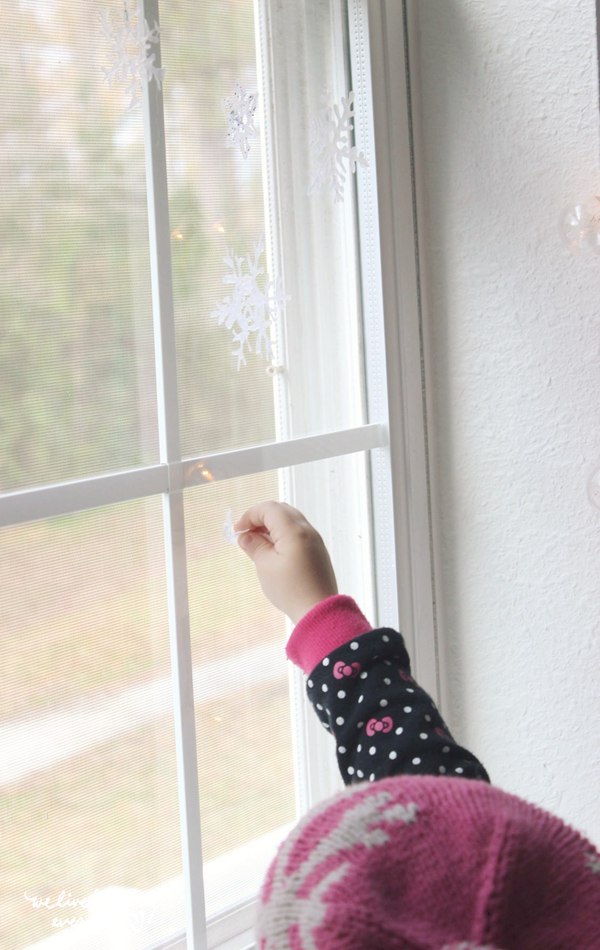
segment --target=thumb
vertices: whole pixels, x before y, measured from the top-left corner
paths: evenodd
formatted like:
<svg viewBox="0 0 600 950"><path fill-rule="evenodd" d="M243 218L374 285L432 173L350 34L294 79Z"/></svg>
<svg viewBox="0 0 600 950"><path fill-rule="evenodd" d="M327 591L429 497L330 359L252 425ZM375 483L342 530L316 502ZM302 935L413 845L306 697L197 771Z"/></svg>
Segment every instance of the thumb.
<svg viewBox="0 0 600 950"><path fill-rule="evenodd" d="M239 536L238 540L238 544L253 561L267 548L272 548L273 544L260 532L248 531Z"/></svg>

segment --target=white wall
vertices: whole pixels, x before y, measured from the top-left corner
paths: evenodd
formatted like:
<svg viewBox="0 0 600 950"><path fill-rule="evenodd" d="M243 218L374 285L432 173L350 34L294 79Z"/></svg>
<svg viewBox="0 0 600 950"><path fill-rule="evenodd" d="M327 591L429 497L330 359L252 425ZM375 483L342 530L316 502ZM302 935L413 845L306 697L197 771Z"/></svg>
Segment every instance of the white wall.
<svg viewBox="0 0 600 950"><path fill-rule="evenodd" d="M587 501L586 478L600 460L600 258L573 258L558 237L558 217L568 199L600 189L600 151L595 0L416 0L418 33L412 37L412 81L416 86L421 152L418 169L426 201L419 213L429 311L433 397L430 401L441 557L440 598L448 647L452 726L457 737L481 757L495 784L551 810L600 843L600 513Z"/></svg>

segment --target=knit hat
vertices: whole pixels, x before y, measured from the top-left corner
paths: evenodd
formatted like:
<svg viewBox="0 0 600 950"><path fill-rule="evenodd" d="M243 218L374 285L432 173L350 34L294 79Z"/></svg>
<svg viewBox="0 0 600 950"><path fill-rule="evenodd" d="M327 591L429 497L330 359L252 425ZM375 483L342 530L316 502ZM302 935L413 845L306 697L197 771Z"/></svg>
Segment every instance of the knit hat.
<svg viewBox="0 0 600 950"><path fill-rule="evenodd" d="M520 798L480 781L432 776L397 776L378 781L356 783L307 812L281 845L263 884L256 926L257 950L600 950L600 854L590 842L558 818Z"/></svg>

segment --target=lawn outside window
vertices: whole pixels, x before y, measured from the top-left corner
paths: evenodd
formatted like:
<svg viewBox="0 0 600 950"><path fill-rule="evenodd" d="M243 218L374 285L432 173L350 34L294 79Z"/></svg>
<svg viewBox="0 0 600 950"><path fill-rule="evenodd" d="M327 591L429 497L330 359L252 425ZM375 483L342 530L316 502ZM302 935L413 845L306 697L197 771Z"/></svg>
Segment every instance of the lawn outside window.
<svg viewBox="0 0 600 950"><path fill-rule="evenodd" d="M331 553L341 591L352 594L373 623L403 629L419 681L444 705L435 627L410 131L404 5L384 0L243 0L186 5L178 0L141 0L142 16L162 29L152 49L165 81L144 83L142 108L127 113L124 91L101 84L105 47L94 20L103 9L120 16L123 0L77 5L55 0L32 12L26 2L14 6L3 34L3 59L12 69L3 128L18 150L0 166L7 234L0 271L0 305L10 321L0 356L2 396L8 410L0 469L0 613L7 661L0 677L0 816L0 892L7 911L2 942L8 950L109 947L243 950L252 947L257 890L278 844L305 810L342 787L331 742L307 704L303 676L286 662L283 648L292 626L262 598L251 563L222 539L224 516L271 496L295 504L317 526ZM251 353L238 373L230 333L209 314L227 291L225 253L248 254L263 231L267 272L282 277L289 300L274 329L272 362ZM324 88L337 100L355 91L355 143L370 163L346 178L342 203L325 193L310 195L310 115L318 111ZM257 129L248 157L225 147L226 124L220 103L238 83L258 96ZM61 891L90 901L79 924L55 923L48 907Z"/></svg>

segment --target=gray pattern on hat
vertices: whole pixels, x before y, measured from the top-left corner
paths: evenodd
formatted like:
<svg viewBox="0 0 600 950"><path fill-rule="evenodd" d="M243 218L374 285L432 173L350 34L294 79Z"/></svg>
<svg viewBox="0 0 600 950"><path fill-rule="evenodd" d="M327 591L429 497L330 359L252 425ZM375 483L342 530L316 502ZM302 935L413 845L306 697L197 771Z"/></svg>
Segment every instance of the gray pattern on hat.
<svg viewBox="0 0 600 950"><path fill-rule="evenodd" d="M313 872L330 857L348 852L360 845L370 848L387 844L390 835L380 825L385 822L415 822L418 806L414 802L404 805L397 803L388 806L393 796L387 791L363 797L343 813L339 822L318 841L297 870L290 874L285 873L291 851L298 838L306 832L306 825L303 821L282 847L276 859L270 899L261 907L260 922L261 935L265 940L265 950L292 950L290 939L290 926L297 923L302 946L307 950L317 950L312 933L324 920L327 908L324 898L331 886L343 878L351 864L350 860L343 860L320 881L306 898L297 897L298 893ZM320 812L313 810L308 817L311 823Z"/></svg>

